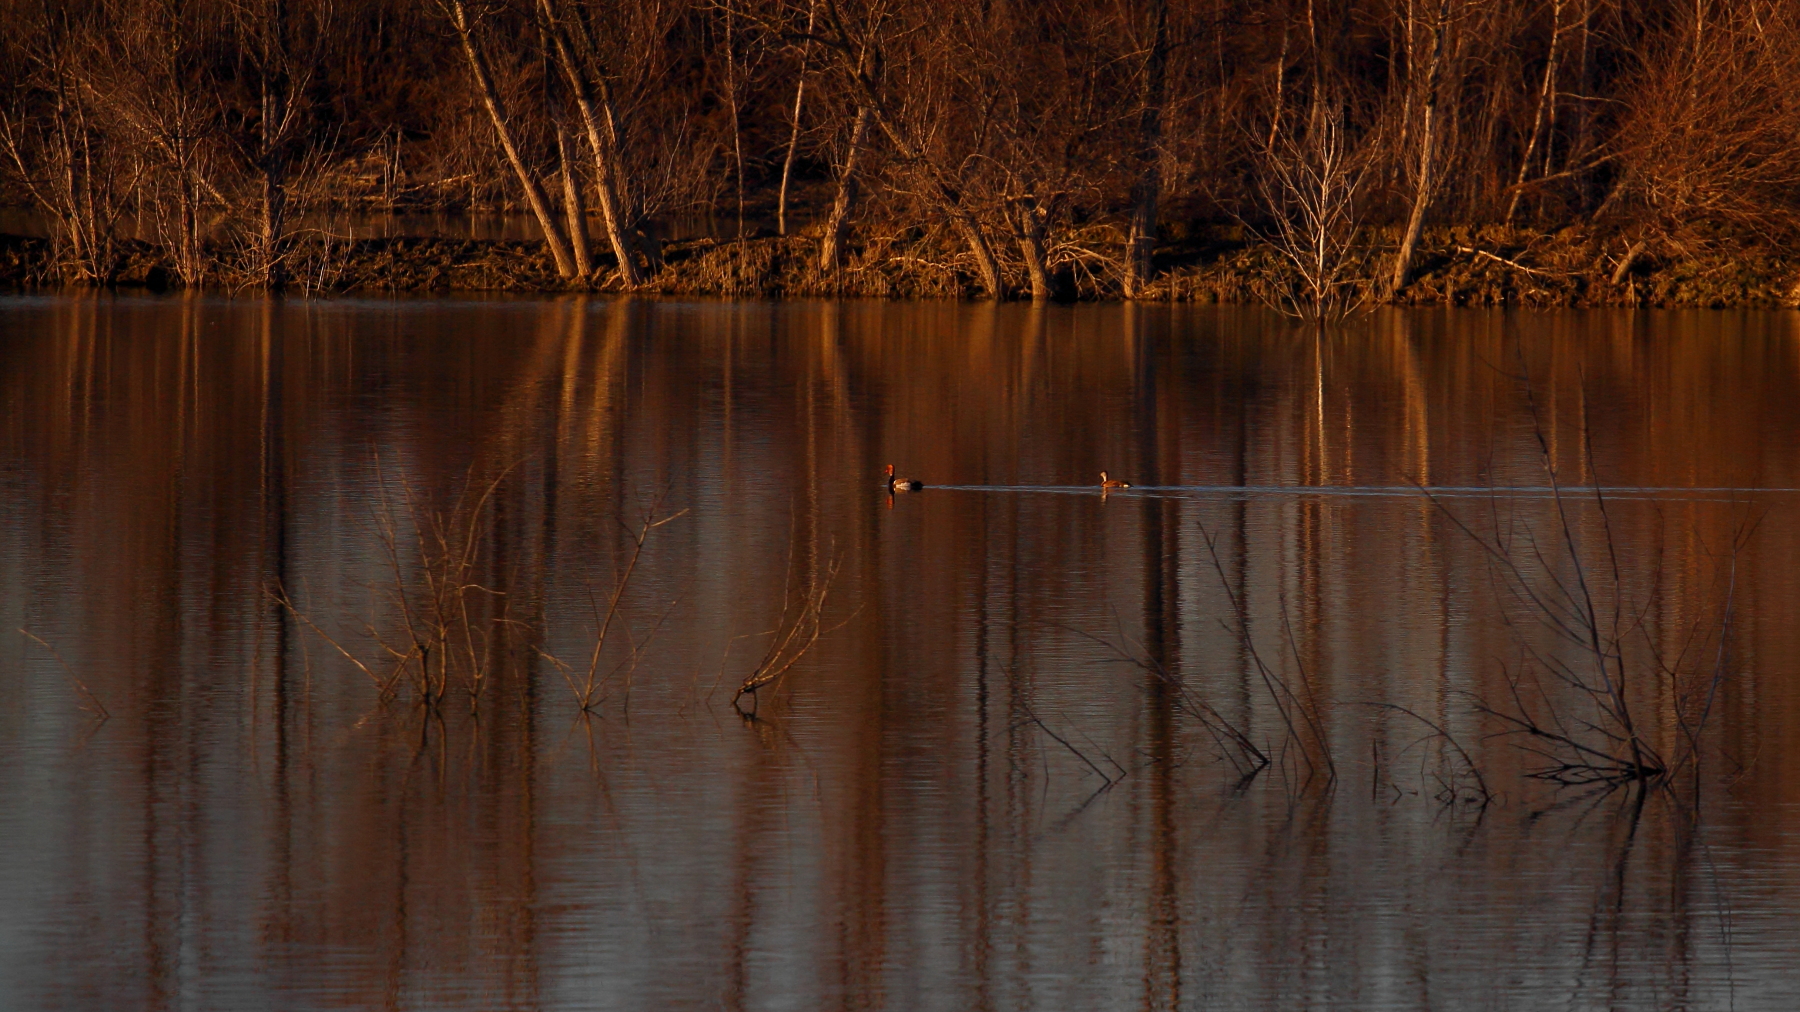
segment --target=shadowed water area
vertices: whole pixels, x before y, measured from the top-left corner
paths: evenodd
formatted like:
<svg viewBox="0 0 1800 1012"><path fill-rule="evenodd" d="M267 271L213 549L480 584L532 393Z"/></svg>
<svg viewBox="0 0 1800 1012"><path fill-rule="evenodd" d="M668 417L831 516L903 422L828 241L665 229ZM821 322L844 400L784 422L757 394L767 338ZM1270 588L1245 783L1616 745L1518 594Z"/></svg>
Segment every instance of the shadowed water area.
<svg viewBox="0 0 1800 1012"><path fill-rule="evenodd" d="M1258 310L1183 307L474 300L400 301L19 296L0 303L0 1007L57 1009L1290 1009L1791 1008L1800 996L1799 579L1800 333L1791 314L1383 312L1319 334ZM1607 776L1634 742L1654 774ZM888 497L886 463L930 487ZM1102 468L1135 487L1101 496Z"/></svg>

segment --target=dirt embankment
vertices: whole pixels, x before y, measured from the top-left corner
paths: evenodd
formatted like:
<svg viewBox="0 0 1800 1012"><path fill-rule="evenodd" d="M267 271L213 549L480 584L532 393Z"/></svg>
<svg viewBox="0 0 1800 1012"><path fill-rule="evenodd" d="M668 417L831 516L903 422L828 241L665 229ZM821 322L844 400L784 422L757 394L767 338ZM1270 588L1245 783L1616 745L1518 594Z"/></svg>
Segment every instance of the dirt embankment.
<svg viewBox="0 0 1800 1012"><path fill-rule="evenodd" d="M1444 228L1428 234L1413 282L1391 302L1410 305L1526 306L1777 307L1800 305L1800 257L1767 244L1720 237L1644 238L1623 232L1565 230L1553 233L1493 228ZM841 276L826 278L816 268L816 240L803 236L688 241L668 244L651 282L641 290L653 294L769 298L795 297L964 298L982 295L970 258L939 234L873 241L855 252ZM597 282L574 287L559 277L540 242L389 238L296 244L286 264L290 287L309 292L389 292L621 290L608 257L601 256ZM1294 274L1274 249L1229 228L1176 228L1157 256L1158 278L1146 296L1152 300L1239 303L1279 303L1299 288ZM41 239L0 235L0 284L35 287L60 283L49 242ZM1120 298L1116 279L1100 254L1072 247L1056 280L1063 299L1100 300ZM109 283L155 289L179 287L179 279L156 247L141 243L122 244ZM1356 274L1372 299L1387 256L1386 237L1377 235L1359 251ZM222 251L202 283L209 288L245 291L257 283ZM1008 280L1015 294L1027 287L1021 270Z"/></svg>

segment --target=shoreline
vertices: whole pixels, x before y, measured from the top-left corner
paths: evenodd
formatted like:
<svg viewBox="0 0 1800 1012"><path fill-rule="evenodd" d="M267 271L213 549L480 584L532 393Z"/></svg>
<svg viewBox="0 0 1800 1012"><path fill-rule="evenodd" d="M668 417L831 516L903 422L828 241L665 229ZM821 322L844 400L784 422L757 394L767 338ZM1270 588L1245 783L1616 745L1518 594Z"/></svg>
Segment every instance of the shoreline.
<svg viewBox="0 0 1800 1012"><path fill-rule="evenodd" d="M1393 305L1547 308L1794 308L1800 305L1800 259L1762 245L1724 239L1645 244L1620 267L1638 241L1619 233L1452 227L1428 231L1412 282L1394 298L1374 298L1372 283L1362 284L1363 302ZM813 264L818 241L810 236L673 241L663 248L661 266L637 294L769 299L837 297L901 300L981 298L978 280L959 260L959 250L920 240L864 245L838 278L823 278ZM576 291L623 294L611 257L599 256L595 283L572 285L560 278L542 241L397 237L338 241L301 240L291 247L288 290L317 295L477 292L546 293ZM1280 304L1296 287L1295 277L1274 249L1230 228L1203 227L1175 232L1157 251L1155 280L1137 301L1231 304ZM0 233L0 286L16 289L61 288L48 239ZM162 291L183 288L159 246L129 240L122 244L107 288ZM1103 264L1097 269L1065 269L1059 277L1059 302L1125 301ZM259 289L249 274L233 267L228 250L213 250L214 261L198 287L212 292ZM1356 276L1379 277L1388 247L1377 233L1354 254ZM1026 286L1022 272L1009 280L1015 301Z"/></svg>

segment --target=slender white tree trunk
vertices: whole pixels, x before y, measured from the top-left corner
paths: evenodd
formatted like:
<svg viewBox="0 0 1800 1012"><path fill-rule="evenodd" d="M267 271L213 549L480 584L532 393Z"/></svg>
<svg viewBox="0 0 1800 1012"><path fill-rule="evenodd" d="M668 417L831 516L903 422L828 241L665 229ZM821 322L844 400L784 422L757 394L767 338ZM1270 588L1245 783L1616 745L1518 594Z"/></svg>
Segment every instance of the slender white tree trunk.
<svg viewBox="0 0 1800 1012"><path fill-rule="evenodd" d="M1142 294L1152 278L1161 185L1162 108L1166 97L1166 72L1168 56L1167 11L1165 0L1149 0L1151 37L1144 70L1143 103L1140 112L1138 132L1138 176L1133 187L1133 209L1127 246L1124 284L1126 296L1134 298Z"/></svg>
<svg viewBox="0 0 1800 1012"><path fill-rule="evenodd" d="M586 225L586 215L574 166L570 156L567 132L562 123L558 122L555 127L563 194L564 210L573 259L579 277L590 278L594 270L591 253L591 241Z"/></svg>
<svg viewBox="0 0 1800 1012"><path fill-rule="evenodd" d="M778 195L778 234L787 235L787 212L792 174L800 136L808 66L811 49L811 36L814 28L817 8L815 3L809 5L807 29L808 40L803 44L793 107L791 132L784 160Z"/></svg>
<svg viewBox="0 0 1800 1012"><path fill-rule="evenodd" d="M736 190L736 237L741 241L743 237L745 204L743 147L741 133L741 113L737 82L733 24L734 20L729 7L724 7L727 100L730 107Z"/></svg>
<svg viewBox="0 0 1800 1012"><path fill-rule="evenodd" d="M551 0L539 0L558 63L570 83L595 167L595 187L605 232L618 264L621 279L627 287L636 287L647 281L647 275L636 259L637 248L624 194L622 163L610 108L599 108L593 89L572 48L570 39Z"/></svg>
<svg viewBox="0 0 1800 1012"><path fill-rule="evenodd" d="M1555 100L1555 74L1559 53L1559 44L1562 32L1562 20L1563 0L1554 0L1552 5L1553 29L1548 51L1546 66L1541 81L1531 133L1515 182L1503 221L1510 226L1514 218L1523 195L1523 189L1531 164L1551 119Z"/></svg>
<svg viewBox="0 0 1800 1012"><path fill-rule="evenodd" d="M1419 158L1416 185L1408 221L1395 262L1389 285L1389 295L1400 293L1410 280L1411 267L1422 232L1424 220L1435 186L1435 165L1438 143L1437 112L1444 42L1449 12L1449 0L1440 0L1438 15L1432 29L1432 46L1423 92L1423 106L1419 142Z"/></svg>
<svg viewBox="0 0 1800 1012"><path fill-rule="evenodd" d="M853 124L848 150L839 177L836 197L821 240L820 271L827 276L834 276L841 270L849 221L859 194L859 183L857 172L861 151L865 147L873 116L873 110L866 104L859 104Z"/></svg>
<svg viewBox="0 0 1800 1012"><path fill-rule="evenodd" d="M448 9L478 93L496 131L507 159L524 191L528 205L543 232L559 275L564 278L574 278L577 271L572 251L541 183L526 164L515 140L503 105L486 62L472 35L472 28L463 0L448 0Z"/></svg>

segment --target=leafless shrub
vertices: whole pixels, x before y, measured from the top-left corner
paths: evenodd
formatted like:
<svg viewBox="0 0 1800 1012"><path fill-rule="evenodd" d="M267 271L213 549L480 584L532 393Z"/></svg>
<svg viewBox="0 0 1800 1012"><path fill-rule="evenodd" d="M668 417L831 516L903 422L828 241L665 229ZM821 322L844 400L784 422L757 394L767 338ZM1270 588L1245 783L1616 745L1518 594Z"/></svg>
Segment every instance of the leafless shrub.
<svg viewBox="0 0 1800 1012"><path fill-rule="evenodd" d="M1125 646L1079 630L1070 630L1081 636L1108 649L1119 659L1149 674L1171 694L1177 709L1194 719L1211 738L1220 755L1232 764L1242 779L1246 781L1265 770L1271 761L1267 753L1256 745L1250 735L1191 688L1183 678L1133 644Z"/></svg>
<svg viewBox="0 0 1800 1012"><path fill-rule="evenodd" d="M1800 50L1794 44L1800 17L1792 4L1752 2L1705 5L1676 35L1653 44L1628 92L1634 97L1619 127L1617 143L1623 174L1607 203L1636 199L1653 211L1669 230L1697 221L1731 225L1766 234L1791 234L1800 220L1800 149L1794 142L1800 131Z"/></svg>
<svg viewBox="0 0 1800 1012"><path fill-rule="evenodd" d="M1207 546L1211 563L1231 610L1231 622L1220 622L1226 630L1236 636L1250 659L1281 720L1285 735L1280 757L1285 761L1288 745L1293 746L1306 770L1305 783L1322 776L1328 786L1336 782L1337 770L1318 695L1295 640L1284 601L1282 607L1282 631L1286 646L1296 666L1298 690L1265 658L1254 636L1246 604L1232 586L1219 553L1217 536L1202 526L1200 532Z"/></svg>
<svg viewBox="0 0 1800 1012"><path fill-rule="evenodd" d="M1115 786L1131 772L1103 750L1096 748L1096 753L1113 767L1114 773L1108 773L1093 758L1070 742L1066 736L1053 729L1028 704L1020 703L1019 707L1024 717L1013 729L1029 725L1036 728L1072 755L1088 769L1103 781L1099 791L1103 792ZM1246 779L1259 771L1258 767L1245 774Z"/></svg>
<svg viewBox="0 0 1800 1012"><path fill-rule="evenodd" d="M48 650L56 660L70 682L82 699L81 708L100 720L110 719L110 713L98 697L77 675L59 651L47 641L23 628L18 628L19 633Z"/></svg>
<svg viewBox="0 0 1800 1012"><path fill-rule="evenodd" d="M185 285L198 285L209 271L212 261L204 246L212 216L221 215L229 204L216 182L221 170L221 112L207 51L218 37L217 10L181 4L151 3L136 11L113 11L106 30L92 36L79 85L93 96L115 125L113 136L142 166L136 201L140 228L164 249L177 278Z"/></svg>
<svg viewBox="0 0 1800 1012"><path fill-rule="evenodd" d="M1436 799L1446 804L1473 802L1485 807L1493 802L1494 796L1479 765L1454 735L1440 724L1407 707L1389 702L1373 702L1366 705L1407 716L1427 728L1431 732L1413 745L1429 740L1441 741L1454 755L1457 762L1440 766L1434 775L1439 788L1435 795Z"/></svg>
<svg viewBox="0 0 1800 1012"><path fill-rule="evenodd" d="M604 598L590 587L588 597L593 617L593 642L579 668L541 647L543 628L511 603L517 592L512 572L495 569L486 546L493 536L494 505L515 470L512 466L478 482L472 469L448 502L438 507L405 478L391 478L378 467L379 500L373 523L388 578L372 589L386 607L384 620L363 624L362 631L376 649L365 655L328 630L281 585L270 588L271 598L366 677L384 703L406 692L420 706L436 709L453 695L465 695L473 712L508 658L524 652L547 660L562 676L581 712L588 713L600 706L621 673L629 695L631 679L655 634L639 638L626 616L627 597L654 532L686 514L686 510L663 514L660 496L627 531L629 548ZM622 658L609 658L608 645L623 636L627 644ZM655 624L667 618L672 602Z"/></svg>
<svg viewBox="0 0 1800 1012"><path fill-rule="evenodd" d="M807 566L804 575L796 573L800 545L797 539L791 548L783 587L782 606L774 628L761 635L768 637L768 645L754 669L744 677L733 696L733 707L744 714L744 699L749 698L751 715L757 711L761 691L776 692L789 674L829 629L824 624L826 604L841 567L841 559L832 555L822 564Z"/></svg>
<svg viewBox="0 0 1800 1012"><path fill-rule="evenodd" d="M295 603L284 586L271 587L270 596L369 678L384 702L406 688L418 704L435 709L453 691L465 693L472 709L476 708L498 661L497 645L515 623L509 615L507 590L493 579L507 574L487 572L483 547L491 530L493 497L512 471L507 468L484 483L476 483L471 472L447 507L434 507L404 478L391 482L378 468L380 499L374 522L389 580L377 589L397 618L390 627L367 624L365 630L377 647L377 656L365 659L329 633Z"/></svg>
<svg viewBox="0 0 1800 1012"><path fill-rule="evenodd" d="M1284 291L1277 308L1306 319L1318 321L1340 319L1366 303L1367 287L1356 271L1362 264L1356 248L1361 228L1356 198L1368 166L1352 148L1338 103L1319 103L1303 131L1278 131L1265 151L1257 186L1262 212L1271 225L1260 231L1262 237L1293 269L1298 279L1297 290Z"/></svg>
<svg viewBox="0 0 1800 1012"><path fill-rule="evenodd" d="M50 222L56 270L74 280L96 282L110 278L115 270L119 225L144 168L108 131L104 115L96 108L93 90L85 86L86 40L82 21L57 17L42 9L18 12L12 24L14 47L4 55L20 63L22 72L0 112L0 148L15 183Z"/></svg>
<svg viewBox="0 0 1800 1012"><path fill-rule="evenodd" d="M1753 522L1736 529L1727 557L1723 604L1695 621L1683 649L1672 657L1663 650L1643 613L1647 605L1633 606L1608 499L1598 483L1578 496L1563 489L1530 386L1526 382L1541 465L1549 483L1552 522L1540 528L1491 500L1487 527L1479 530L1434 494L1430 498L1442 514L1481 548L1506 605L1510 604L1521 652L1521 661L1507 671L1507 699L1478 701L1478 708L1544 763L1530 775L1561 784L1663 783L1701 765L1704 731L1731 670L1728 640L1735 604L1736 561L1755 529ZM1598 548L1585 549L1574 510L1584 501L1593 508L1601 534ZM1675 735L1661 735L1642 715L1645 708L1674 716ZM1540 647L1526 630L1548 633L1552 648ZM1592 474L1592 446L1582 448Z"/></svg>
<svg viewBox="0 0 1800 1012"><path fill-rule="evenodd" d="M635 528L628 528L631 546L624 565L617 574L602 609L599 598L590 586L588 596L593 619L593 642L585 669L579 673L570 665L540 648L536 651L555 666L562 674L580 710L585 713L592 712L604 699L604 693L615 677L623 673L627 681L625 692L629 693L631 676L636 670L648 645L648 640L640 642L626 630L630 641L625 655L603 674L601 670L609 635L622 623L624 602L648 541L654 531L686 514L687 509L658 517L662 502L661 497L644 512Z"/></svg>

